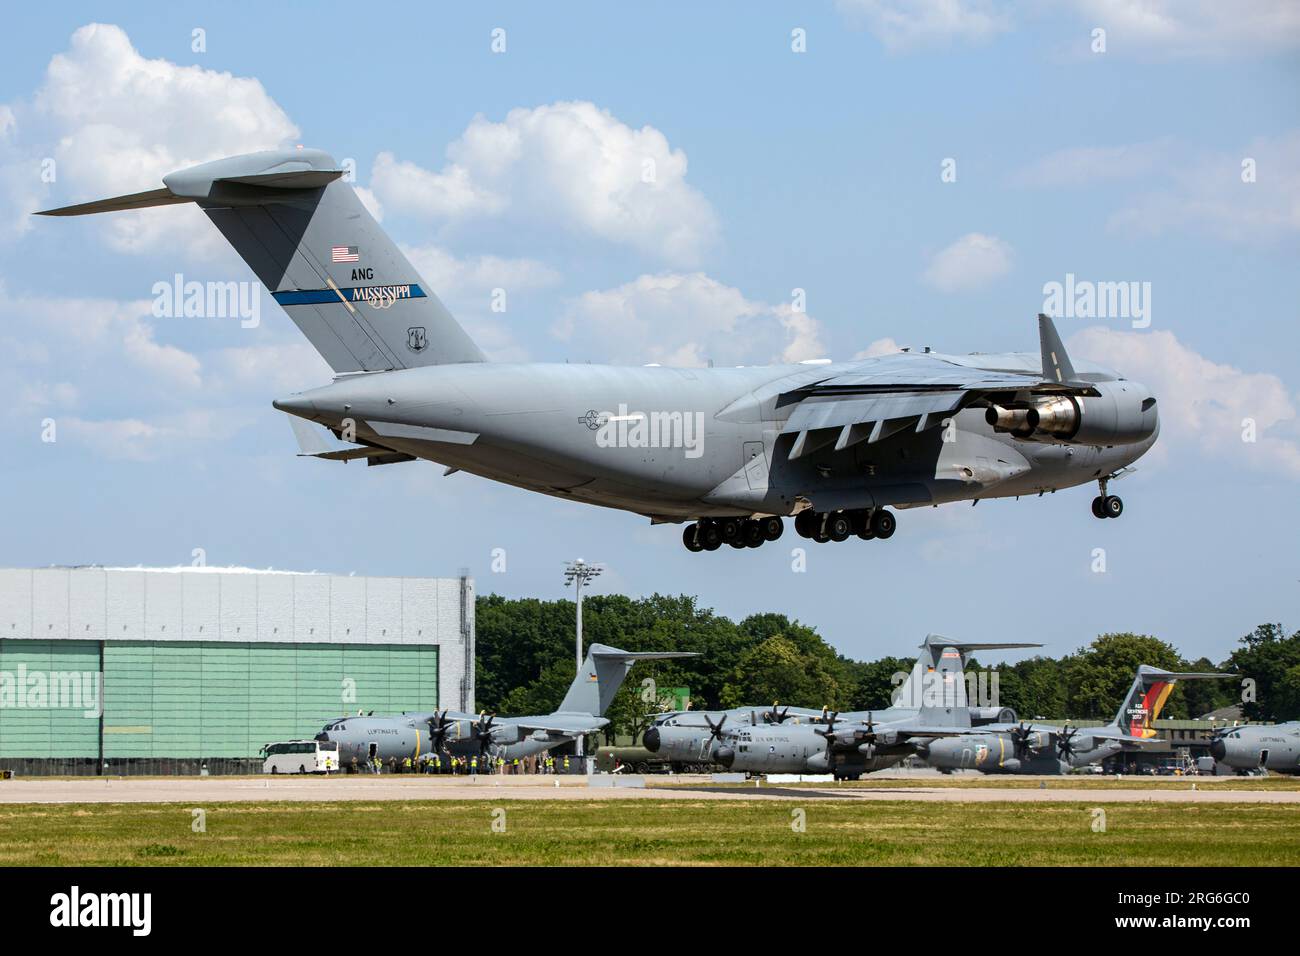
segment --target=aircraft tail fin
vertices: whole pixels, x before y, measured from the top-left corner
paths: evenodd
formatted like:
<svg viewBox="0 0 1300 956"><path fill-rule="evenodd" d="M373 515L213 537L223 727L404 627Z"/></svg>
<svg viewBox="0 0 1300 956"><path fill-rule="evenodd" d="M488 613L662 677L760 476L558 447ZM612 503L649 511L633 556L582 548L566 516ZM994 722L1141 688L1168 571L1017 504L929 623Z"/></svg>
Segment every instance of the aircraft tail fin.
<svg viewBox="0 0 1300 956"><path fill-rule="evenodd" d="M950 727L971 727L970 712L964 670L964 655L957 645L948 643L941 646L932 644L934 665L927 671L922 689L917 719L922 724Z"/></svg>
<svg viewBox="0 0 1300 956"><path fill-rule="evenodd" d="M75 216L189 202L196 202L256 274L259 280L336 372L378 371L438 364L486 361L484 356L365 207L331 156L319 150L298 149L265 151L217 160L171 173L163 179L165 188L44 211L37 215Z"/></svg>
<svg viewBox="0 0 1300 956"><path fill-rule="evenodd" d="M1043 647L1041 643L971 642L955 641L938 634L929 634L920 646L921 650L909 675L893 694L891 700L892 706L916 708L922 707L934 681L931 675L935 673L946 648L954 650L959 654L960 669L964 672L970 654L978 651Z"/></svg>
<svg viewBox="0 0 1300 956"><path fill-rule="evenodd" d="M1088 386L1078 380L1074 368L1053 321L1049 316L1041 313L1038 316L1042 365L1042 375L1045 382L1058 385Z"/></svg>
<svg viewBox="0 0 1300 956"><path fill-rule="evenodd" d="M1158 719L1178 680L1225 678L1235 676L1230 674L1215 673L1173 672L1146 665L1139 665L1132 685L1112 723L1128 737L1148 738L1156 736L1154 721Z"/></svg>
<svg viewBox="0 0 1300 956"><path fill-rule="evenodd" d="M557 713L574 713L603 716L635 662L639 660L672 659L699 656L688 652L629 652L598 643L590 645L584 664L571 685Z"/></svg>

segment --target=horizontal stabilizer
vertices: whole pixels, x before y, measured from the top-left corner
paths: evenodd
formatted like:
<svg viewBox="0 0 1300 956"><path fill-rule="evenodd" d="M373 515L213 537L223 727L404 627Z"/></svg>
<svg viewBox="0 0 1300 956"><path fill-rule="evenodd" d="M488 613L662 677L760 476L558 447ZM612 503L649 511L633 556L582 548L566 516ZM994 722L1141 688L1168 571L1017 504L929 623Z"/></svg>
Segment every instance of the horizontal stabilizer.
<svg viewBox="0 0 1300 956"><path fill-rule="evenodd" d="M49 216L77 216L108 212L123 211L188 202L188 198L174 195L167 187L127 195L37 212L36 215Z"/></svg>
<svg viewBox="0 0 1300 956"><path fill-rule="evenodd" d="M1044 647L1042 643L970 642L953 640L937 634L929 634L921 646L926 647L951 647L963 652L1006 649L1019 649Z"/></svg>
<svg viewBox="0 0 1300 956"><path fill-rule="evenodd" d="M594 657L629 661L675 659L701 656L696 652L629 652L599 644L592 644L589 649L589 653Z"/></svg>
<svg viewBox="0 0 1300 956"><path fill-rule="evenodd" d="M63 218L192 202L204 212L334 371L343 374L486 360L484 356L421 278L403 252L381 228L347 180L345 170L328 154L319 150L299 148L270 150L218 159L171 172L162 178L163 188L47 210L38 214Z"/></svg>

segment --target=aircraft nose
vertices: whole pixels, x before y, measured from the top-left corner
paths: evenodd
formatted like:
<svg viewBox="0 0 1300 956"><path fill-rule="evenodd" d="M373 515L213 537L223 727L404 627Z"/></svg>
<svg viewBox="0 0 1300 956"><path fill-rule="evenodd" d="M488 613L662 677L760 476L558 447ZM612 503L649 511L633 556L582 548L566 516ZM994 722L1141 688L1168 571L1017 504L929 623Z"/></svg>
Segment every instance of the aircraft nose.
<svg viewBox="0 0 1300 956"><path fill-rule="evenodd" d="M661 736L658 728L652 727L645 731L643 739L645 748L652 753L657 753L661 745Z"/></svg>
<svg viewBox="0 0 1300 956"><path fill-rule="evenodd" d="M1222 761L1226 756L1226 743L1221 739L1214 739L1209 746L1210 755L1217 761Z"/></svg>
<svg viewBox="0 0 1300 956"><path fill-rule="evenodd" d="M322 732L316 735L314 739L317 741L326 742L330 740L328 733Z"/></svg>

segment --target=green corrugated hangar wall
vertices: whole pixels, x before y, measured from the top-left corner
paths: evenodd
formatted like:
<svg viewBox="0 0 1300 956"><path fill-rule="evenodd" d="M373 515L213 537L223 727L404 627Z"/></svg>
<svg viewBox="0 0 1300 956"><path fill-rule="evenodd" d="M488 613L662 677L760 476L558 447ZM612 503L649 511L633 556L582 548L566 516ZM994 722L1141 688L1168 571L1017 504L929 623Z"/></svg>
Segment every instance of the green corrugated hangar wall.
<svg viewBox="0 0 1300 956"><path fill-rule="evenodd" d="M103 757L254 757L265 742L314 736L328 719L360 710L386 714L434 708L438 703L438 647L430 645L297 644L218 642L107 641L103 643L104 690ZM99 755L100 719L77 708L22 707L15 700L0 707L0 757L94 757ZM100 641L0 640L0 671L16 676L20 671L94 673L100 669Z"/></svg>

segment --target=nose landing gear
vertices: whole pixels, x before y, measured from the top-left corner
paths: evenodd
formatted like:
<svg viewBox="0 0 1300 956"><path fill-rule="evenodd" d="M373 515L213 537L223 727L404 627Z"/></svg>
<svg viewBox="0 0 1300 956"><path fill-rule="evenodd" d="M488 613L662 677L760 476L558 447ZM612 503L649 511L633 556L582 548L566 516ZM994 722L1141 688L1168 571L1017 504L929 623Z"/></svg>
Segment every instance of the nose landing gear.
<svg viewBox="0 0 1300 956"><path fill-rule="evenodd" d="M1100 493L1092 502L1091 506L1093 515L1098 519L1111 518L1118 518L1123 512L1123 501L1117 496L1108 494L1107 489L1109 477L1103 477L1098 480Z"/></svg>

